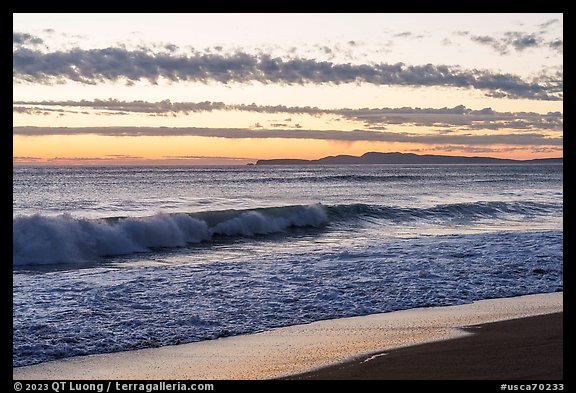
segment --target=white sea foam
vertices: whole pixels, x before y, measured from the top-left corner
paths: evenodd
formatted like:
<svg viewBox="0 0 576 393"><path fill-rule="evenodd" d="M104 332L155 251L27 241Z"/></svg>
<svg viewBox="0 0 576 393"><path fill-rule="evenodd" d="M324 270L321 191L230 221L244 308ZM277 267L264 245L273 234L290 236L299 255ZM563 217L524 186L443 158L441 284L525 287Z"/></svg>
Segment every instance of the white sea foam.
<svg viewBox="0 0 576 393"><path fill-rule="evenodd" d="M77 357L13 369L13 379L190 379L194 380L247 379L261 379L276 378L315 369L364 356L368 362L386 353L374 353L412 345L465 336L471 334L458 328L467 326L559 312L563 312L563 293L551 293L500 299L485 300L463 305L432 308L422 308L350 318L323 320L311 323L268 330L258 333L188 344L84 357Z"/></svg>
<svg viewBox="0 0 576 393"><path fill-rule="evenodd" d="M151 247L172 247L183 246L189 243L196 243L209 238L208 228L205 222L183 215L171 215L159 214L149 217L120 219L112 223L102 220L91 220L73 217L67 213L56 217L49 217L38 215L16 217L13 221L13 265L68 263L81 263L103 256L128 254L149 251Z"/></svg>
<svg viewBox="0 0 576 393"><path fill-rule="evenodd" d="M470 303L474 300L563 291L563 166L372 166L273 168L247 166L208 168L184 167L15 167L13 179L13 365L22 366L67 357L203 341L301 323L420 307Z"/></svg>
<svg viewBox="0 0 576 393"><path fill-rule="evenodd" d="M38 214L30 216L19 216L13 219L13 266L24 265L67 263L83 263L100 257L145 252L155 248L174 248L209 240L217 235L236 236L254 236L281 232L293 227L318 227L328 222L327 214L321 205L291 206L283 208L261 209L264 211L224 212L217 212L219 217L227 218L211 227L205 220L186 214L158 214L147 217L139 217L100 219L93 220L73 217L69 214L52 217L43 216Z"/></svg>

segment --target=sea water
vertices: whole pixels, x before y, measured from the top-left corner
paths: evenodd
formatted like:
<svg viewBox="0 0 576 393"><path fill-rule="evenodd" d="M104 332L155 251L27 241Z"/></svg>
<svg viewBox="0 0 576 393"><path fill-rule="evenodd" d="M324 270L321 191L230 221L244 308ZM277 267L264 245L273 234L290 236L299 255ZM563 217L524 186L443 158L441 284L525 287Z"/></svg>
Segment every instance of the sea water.
<svg viewBox="0 0 576 393"><path fill-rule="evenodd" d="M421 307L461 304L478 300L563 290L563 165L475 165L349 166L119 167L115 166L49 167L16 166L13 170L13 366L21 366L72 356L121 351L192 342L321 320Z"/></svg>

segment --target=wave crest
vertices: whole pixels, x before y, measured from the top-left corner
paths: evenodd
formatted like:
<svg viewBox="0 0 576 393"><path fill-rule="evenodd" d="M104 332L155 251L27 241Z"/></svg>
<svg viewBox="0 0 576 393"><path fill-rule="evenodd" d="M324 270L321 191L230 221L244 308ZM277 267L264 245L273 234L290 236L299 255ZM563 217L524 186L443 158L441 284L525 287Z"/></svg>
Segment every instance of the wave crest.
<svg viewBox="0 0 576 393"><path fill-rule="evenodd" d="M322 227L330 222L335 224L334 228L340 230L350 230L351 224L369 219L399 223L419 221L437 224L449 224L486 219L509 219L516 220L538 215L557 214L562 205L528 202L481 201L468 203L444 204L424 208L355 204L325 206L320 204L276 207L247 210L233 210L167 214L162 213L146 217L115 217L100 219L73 218L69 213L54 217L38 215L15 217L13 221L13 266L65 263L80 263L94 260L101 257L151 251L152 249L180 247L205 241L224 236L249 237L285 232L291 228Z"/></svg>
<svg viewBox="0 0 576 393"><path fill-rule="evenodd" d="M38 215L15 217L13 221L13 266L64 263L80 263L94 260L100 257L146 252L156 248L180 247L209 240L216 236L254 236L282 232L292 227L320 227L329 220L322 205L310 205L242 211L213 212L212 217L205 219L184 213L174 214L158 214L146 217L111 218L94 220L72 217L69 213L53 217Z"/></svg>
<svg viewBox="0 0 576 393"><path fill-rule="evenodd" d="M337 205L329 208L330 216L336 219L346 219L360 217L367 217L399 221L422 220L441 220L445 221L458 220L470 220L499 217L504 218L508 215L521 215L526 216L545 215L554 212L562 207L555 204L532 202L479 201L466 203L444 204L428 207L416 208L361 204Z"/></svg>

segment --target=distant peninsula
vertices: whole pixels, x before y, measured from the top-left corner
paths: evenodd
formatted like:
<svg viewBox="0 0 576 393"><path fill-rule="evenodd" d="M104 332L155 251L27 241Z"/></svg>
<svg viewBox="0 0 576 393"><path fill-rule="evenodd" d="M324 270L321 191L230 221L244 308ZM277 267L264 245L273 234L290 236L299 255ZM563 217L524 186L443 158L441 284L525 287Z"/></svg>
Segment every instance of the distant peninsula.
<svg viewBox="0 0 576 393"><path fill-rule="evenodd" d="M293 159L280 159L258 160L255 165L343 165L366 164L563 164L563 158L552 158L523 160L503 159L488 157L478 157L435 155L420 155L412 153L406 153L392 152L388 153L376 152L368 152L360 156L342 155L330 156L315 160Z"/></svg>

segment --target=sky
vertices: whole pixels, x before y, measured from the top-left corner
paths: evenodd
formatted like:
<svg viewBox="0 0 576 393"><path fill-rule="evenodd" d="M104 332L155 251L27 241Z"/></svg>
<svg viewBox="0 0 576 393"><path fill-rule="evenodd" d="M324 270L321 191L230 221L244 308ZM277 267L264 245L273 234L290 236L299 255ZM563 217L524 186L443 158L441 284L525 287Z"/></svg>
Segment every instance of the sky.
<svg viewBox="0 0 576 393"><path fill-rule="evenodd" d="M338 154L360 155L369 151L475 156L522 159L563 157L563 14L457 14L309 13L151 14L37 14L13 14L13 164L46 165L180 164L184 165L245 164L261 159L284 158L315 159Z"/></svg>

